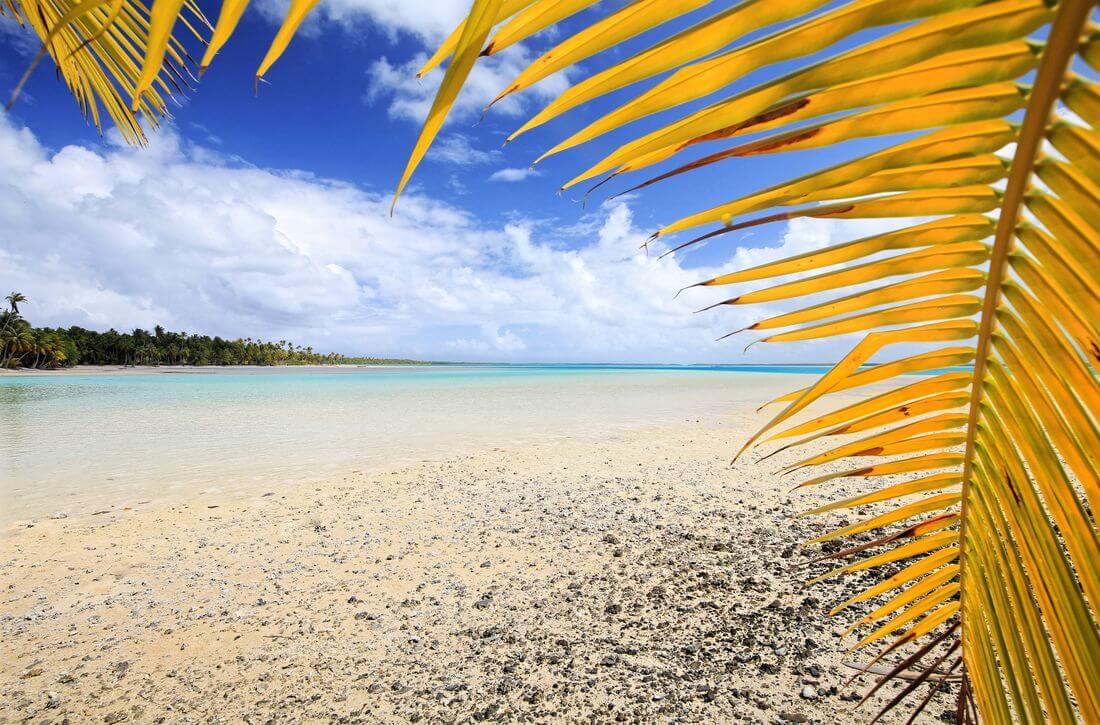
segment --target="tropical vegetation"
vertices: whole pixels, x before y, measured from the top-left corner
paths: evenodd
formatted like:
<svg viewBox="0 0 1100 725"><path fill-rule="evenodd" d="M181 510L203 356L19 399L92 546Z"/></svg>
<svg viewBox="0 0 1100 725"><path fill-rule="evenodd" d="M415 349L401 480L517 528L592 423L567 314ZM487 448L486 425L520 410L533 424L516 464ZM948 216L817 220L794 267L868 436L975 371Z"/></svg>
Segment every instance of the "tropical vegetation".
<svg viewBox="0 0 1100 725"><path fill-rule="evenodd" d="M808 472L800 487L857 480L865 491L809 513L852 508L859 519L814 541L848 538L856 542L821 558L840 564L815 580L867 570L885 572L880 581L832 611L854 613L855 648L879 647L864 670L886 669L872 693L897 676L909 679L888 707L928 684L913 717L948 680L959 680L959 720L1100 722L1100 545L1095 514L1100 504L1100 385L1100 132L1100 40L1090 0L747 0L734 4L694 0L637 0L559 27L561 38L501 91L498 100L604 51L625 50L625 58L581 80L512 133L511 139L618 90L628 98L550 148L542 158L585 144L659 113L658 127L610 150L563 185L565 189L587 182L648 193L707 165L736 171L738 158L832 147L844 155L847 141L881 137L880 149L705 210L692 210L652 235L669 253L746 228L787 219L897 219L896 230L699 282L705 287L766 281L768 286L721 301L726 306L806 298L802 309L761 320L750 327L771 344L863 333L852 351L815 384L772 402L782 408L746 445L788 440L770 454L789 457L785 473ZM97 120L96 97L131 139L141 140L134 110L152 119L185 71L187 53L170 32L179 18L184 36L198 35L197 8L183 0L155 0L150 10L133 0L13 0L42 38L86 112ZM443 81L398 187L399 195L438 132L475 63L597 4L600 0L473 0L470 13L424 68L447 64ZM248 0L225 0L201 65L206 65L232 32ZM295 0L258 75L270 67L316 0ZM807 408L831 394L873 385L875 393L851 405L810 415ZM737 81L763 70L771 76L749 85ZM637 37L642 50L619 47ZM653 176L621 183L643 170ZM936 371L969 364L973 371Z"/></svg>
<svg viewBox="0 0 1100 725"><path fill-rule="evenodd" d="M121 333L113 329L102 332L75 326L64 328L35 328L23 317L17 305L27 301L22 294L14 292L7 296L8 309L0 311L0 369L54 369L79 365L170 365L215 366L238 365L274 366L281 365L424 364L413 360L365 357L349 357L335 353L322 353L285 341L267 342L250 338L234 339L169 331L158 325L151 332L140 328Z"/></svg>

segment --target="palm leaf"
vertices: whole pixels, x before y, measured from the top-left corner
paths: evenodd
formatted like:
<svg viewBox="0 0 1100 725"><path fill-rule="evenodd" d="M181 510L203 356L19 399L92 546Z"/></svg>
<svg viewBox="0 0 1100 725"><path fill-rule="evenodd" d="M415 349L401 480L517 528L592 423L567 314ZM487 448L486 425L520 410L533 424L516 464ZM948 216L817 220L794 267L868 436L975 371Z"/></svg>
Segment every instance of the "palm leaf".
<svg viewBox="0 0 1100 725"><path fill-rule="evenodd" d="M860 493L807 512L813 516L845 508L859 513L854 522L810 544L877 531L875 539L826 556L839 564L812 582L871 568L895 572L832 610L834 615L856 609L854 648L880 647L868 670L886 673L872 693L897 674L912 681L887 707L926 684L942 689L947 673L962 672L961 719L1100 722L1100 542L1094 513L1100 503L1100 387L1094 370L1100 351L1100 87L1085 73L1100 66L1100 36L1091 24L1089 0L853 0L846 2L748 0L718 11L577 83L509 135L510 140L599 97L670 71L667 76L556 144L540 157L561 153L660 112L659 127L620 145L562 187L604 176L598 186L715 143L727 145L628 187L639 192L704 167L736 164L736 158L832 146L858 138L905 136L874 153L687 215L657 231L654 240L717 224L671 246L666 254L743 228L796 218L924 218L908 227L701 281L696 288L765 281L771 285L723 300L707 308L809 298L812 303L746 327L769 332L757 342L772 343L866 333L850 352L815 384L771 402L783 406L737 456L769 437L781 445L766 456L790 456L785 473L812 471L797 487L861 480ZM501 91L500 97L523 90L541 78L707 4L638 0L566 37ZM506 28L575 11L587 3L535 0L494 19ZM808 418L803 412L829 395L877 384L876 395ZM740 77L777 64L789 64L823 52L824 56L740 91L729 91ZM886 29L877 38L829 56L837 44L875 27ZM913 343L927 350L874 365L871 359ZM450 40L432 61L439 62L462 45ZM451 78L440 97L458 92Z"/></svg>
<svg viewBox="0 0 1100 725"><path fill-rule="evenodd" d="M153 12L140 0L21 0L13 6L0 5L0 14L10 15L41 39L42 49L14 91L9 108L27 78L44 55L49 54L56 63L59 76L73 94L83 115L102 129L104 111L129 143L144 143L147 137L137 117L141 113L154 128L167 111L167 101L187 87L190 77L187 69L189 57L182 43L165 32L165 26L182 13L202 24L206 21L193 3L174 0L172 18ZM143 70L147 53L157 61ZM194 26L184 17L189 32L197 36Z"/></svg>
<svg viewBox="0 0 1100 725"><path fill-rule="evenodd" d="M46 54L54 61L60 78L74 95L81 113L102 132L107 116L128 143L144 144L148 141L144 124L155 129L162 118L169 116L168 102L193 87L195 62L189 49L205 46L197 76L207 69L216 54L230 38L248 4L248 0L224 0L215 26L211 26L194 0L94 0L6 0L0 3L0 14L13 18L42 41L41 49L14 90L6 107L10 110L26 81ZM294 35L318 0L291 0L289 11L259 66L255 79L257 84L288 47Z"/></svg>

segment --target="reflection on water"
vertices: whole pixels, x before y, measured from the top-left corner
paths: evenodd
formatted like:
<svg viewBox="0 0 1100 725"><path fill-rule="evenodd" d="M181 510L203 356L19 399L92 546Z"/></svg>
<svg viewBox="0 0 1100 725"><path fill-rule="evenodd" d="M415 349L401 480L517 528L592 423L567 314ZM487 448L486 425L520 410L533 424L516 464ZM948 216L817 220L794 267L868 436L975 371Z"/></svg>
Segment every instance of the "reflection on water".
<svg viewBox="0 0 1100 725"><path fill-rule="evenodd" d="M458 454L485 445L506 445L558 436L595 434L610 428L720 415L739 400L759 400L761 386L791 389L787 376L748 375L710 370L676 371L642 368L532 367L269 369L102 375L0 376L0 520L7 521L109 505L121 506L202 491L222 496L263 486L314 480L341 473Z"/></svg>

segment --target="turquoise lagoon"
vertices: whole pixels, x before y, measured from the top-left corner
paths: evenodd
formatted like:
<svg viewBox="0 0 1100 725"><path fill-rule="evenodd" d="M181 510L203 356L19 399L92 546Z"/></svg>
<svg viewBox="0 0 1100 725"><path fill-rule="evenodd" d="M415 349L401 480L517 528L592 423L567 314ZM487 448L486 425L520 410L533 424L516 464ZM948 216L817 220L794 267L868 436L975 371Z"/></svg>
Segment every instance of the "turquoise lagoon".
<svg viewBox="0 0 1100 725"><path fill-rule="evenodd" d="M435 366L106 370L0 376L0 523L174 498L223 497L277 487L329 480L352 471L367 471L470 453L487 446L512 446L560 438L601 436L628 428L704 419L714 420L773 394L789 391L828 369L824 366L486 365L441 365Z"/></svg>

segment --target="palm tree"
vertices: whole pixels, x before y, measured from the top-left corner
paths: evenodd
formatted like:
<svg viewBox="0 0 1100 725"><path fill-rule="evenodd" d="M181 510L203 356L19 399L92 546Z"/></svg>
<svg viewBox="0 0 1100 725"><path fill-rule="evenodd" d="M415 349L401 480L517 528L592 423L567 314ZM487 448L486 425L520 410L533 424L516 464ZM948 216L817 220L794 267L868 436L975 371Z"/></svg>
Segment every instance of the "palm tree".
<svg viewBox="0 0 1100 725"><path fill-rule="evenodd" d="M18 367L19 361L23 355L33 350L34 338L29 324L20 318L10 325L5 324L0 336L0 367L5 368Z"/></svg>
<svg viewBox="0 0 1100 725"><path fill-rule="evenodd" d="M13 314L18 315L19 313L18 304L27 301L27 298L21 293L12 291L6 298L7 301Z"/></svg>
<svg viewBox="0 0 1100 725"><path fill-rule="evenodd" d="M3 313L2 323L0 323L0 335L3 335L9 328L9 327L22 319L19 312L18 304L27 301L27 298L22 294L18 292L11 292L6 298L9 305L9 310Z"/></svg>
<svg viewBox="0 0 1100 725"><path fill-rule="evenodd" d="M890 564L901 571L836 608L878 603L853 626L867 633L855 646L884 645L873 659L894 658L888 678L922 667L903 695L954 673L963 675L959 713L964 721L1100 721L1100 539L1094 513L1100 505L1100 386L1095 375L1100 343L1100 86L1080 73L1100 70L1100 35L1090 20L1095 0L748 0L711 12L707 0L638 0L580 22L501 91L497 100L638 36L650 45L573 85L509 137L521 135L616 91L625 101L555 144L542 157L565 152L662 112L646 132L601 154L562 187L615 184L644 169L655 175L622 186L646 194L707 165L725 169L745 157L833 147L833 166L682 217L652 235L670 253L740 230L787 219L923 218L922 223L699 282L701 288L802 275L713 305L740 305L813 296L804 309L761 320L747 329L766 332L765 344L867 334L821 381L772 402L782 409L748 444L794 439L768 455L789 455L806 443L856 435L843 444L790 463L789 474L856 458L848 471L811 474L803 487L843 479L865 482L867 492L811 513L889 502L895 508L823 536L819 541L883 530L885 535L824 557L845 562L827 577ZM169 36L183 5L177 0L154 0L149 30L131 18L146 16L125 0L119 18L141 53L110 64L118 48L107 1L81 5L72 22L59 24L59 6L14 0L47 46L85 111L95 113L97 96L130 141L143 140L136 109L154 124L173 77L185 78L183 42ZM473 0L469 15L424 68L451 61L397 189L399 195L435 138L474 64L594 4L599 0ZM794 416L828 395L916 372L927 376L801 423ZM256 75L264 75L316 0L292 0L286 20ZM205 67L234 30L246 3L225 1L201 66ZM893 135L879 150L854 158L841 143ZM874 355L918 344L926 351L868 366ZM682 22L696 10L711 13L692 25ZM768 77L754 85L738 82L751 73ZM676 244L668 240L692 229L696 235ZM662 77L639 91L635 83Z"/></svg>
<svg viewBox="0 0 1100 725"><path fill-rule="evenodd" d="M36 330L30 331L30 344L23 349L25 354L33 355L32 363L28 366L33 369L37 369L42 358L48 351L48 340L43 332Z"/></svg>
<svg viewBox="0 0 1100 725"><path fill-rule="evenodd" d="M67 359L61 338L56 333L48 331L42 331L37 334L36 358L34 368L40 367L55 368L61 365Z"/></svg>
<svg viewBox="0 0 1100 725"><path fill-rule="evenodd" d="M146 365L159 363L161 356L160 351L152 342L148 342L139 346L135 351L135 355L136 363Z"/></svg>
<svg viewBox="0 0 1100 725"><path fill-rule="evenodd" d="M0 311L0 344L2 345L6 335L9 333L9 329L13 327L16 322L21 319L18 315L8 310ZM3 358L4 347L0 346L0 358Z"/></svg>

